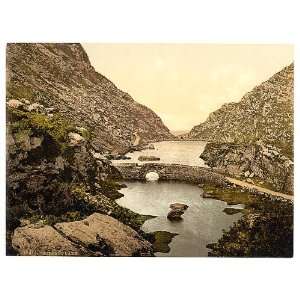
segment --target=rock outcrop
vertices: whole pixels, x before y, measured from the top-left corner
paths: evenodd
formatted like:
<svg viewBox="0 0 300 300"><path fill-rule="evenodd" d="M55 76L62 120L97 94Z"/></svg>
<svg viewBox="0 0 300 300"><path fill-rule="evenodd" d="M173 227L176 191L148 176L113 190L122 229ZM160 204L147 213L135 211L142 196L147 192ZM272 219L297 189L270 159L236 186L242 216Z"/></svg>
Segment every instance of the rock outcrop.
<svg viewBox="0 0 300 300"><path fill-rule="evenodd" d="M294 64L290 65L274 75L268 80L257 86L243 97L240 102L224 104L221 108L210 114L207 120L199 125L195 126L185 137L188 139L196 139L215 142L224 142L242 144L250 144L260 140L267 144L278 147L286 156L293 158L293 104L294 82Z"/></svg>
<svg viewBox="0 0 300 300"><path fill-rule="evenodd" d="M28 251L32 251L33 255L46 255L48 250L50 255L62 255L63 251L79 255L78 251L73 249L73 244L68 243L49 228L29 230L37 244L29 249L24 240L26 236L18 228L21 224L22 219L26 219L26 223L45 225L52 225L56 223L80 220L95 212L110 215L137 230L148 217L140 215L118 205L114 200L123 195L117 191L121 186L111 179L120 177L118 170L102 155L96 152L91 144L90 132L82 127L77 127L69 121L54 113L51 107L46 107L40 104L32 110L32 104L26 100L13 101L9 100L7 104L7 208L6 214L7 236L7 254L21 253L19 254L30 255ZM14 230L19 230L21 241L20 248L12 247L12 237ZM54 246L50 250L45 246L51 238L58 243L62 243L61 247ZM45 235L46 239L41 236L40 240L36 239L38 235Z"/></svg>
<svg viewBox="0 0 300 300"><path fill-rule="evenodd" d="M86 255L90 252L83 249L83 248L70 241L57 232L54 228L50 226L46 226L40 227L32 225L29 225L25 227L18 227L14 232L12 239L12 245L15 250L19 255L26 256L77 256Z"/></svg>
<svg viewBox="0 0 300 300"><path fill-rule="evenodd" d="M139 144L172 138L173 136L154 112L148 108L134 101L130 95L120 90L108 79L94 70L85 51L80 44L40 44L36 43L28 44L8 44L7 49L7 98L19 100L24 98L28 101L37 103L55 109L66 119L78 126L83 126L91 132L91 142L96 151L101 152L106 150L117 152L124 152L131 146L136 146L137 140Z"/></svg>
<svg viewBox="0 0 300 300"><path fill-rule="evenodd" d="M152 245L141 237L137 232L112 217L98 213L94 213L85 219L80 221L57 223L54 227L48 226L29 225L22 227L18 227L14 232L12 239L12 245L16 252L21 255L32 255L39 256L43 255L70 256L149 256L153 255Z"/></svg>
<svg viewBox="0 0 300 300"><path fill-rule="evenodd" d="M294 166L293 162L278 149L276 147L257 142L256 144L244 145L229 143L208 143L204 151L200 157L206 161L207 165L217 170L218 171L233 177L238 177L251 183L259 182L270 185L271 189L285 193L293 194L293 172Z"/></svg>
<svg viewBox="0 0 300 300"><path fill-rule="evenodd" d="M89 249L100 251L103 255L118 256L150 256L152 252L151 244L143 239L138 233L128 226L121 223L117 220L109 216L103 215L98 213L94 213L84 220L72 222L59 223L55 225L56 229L75 243L79 243Z"/></svg>

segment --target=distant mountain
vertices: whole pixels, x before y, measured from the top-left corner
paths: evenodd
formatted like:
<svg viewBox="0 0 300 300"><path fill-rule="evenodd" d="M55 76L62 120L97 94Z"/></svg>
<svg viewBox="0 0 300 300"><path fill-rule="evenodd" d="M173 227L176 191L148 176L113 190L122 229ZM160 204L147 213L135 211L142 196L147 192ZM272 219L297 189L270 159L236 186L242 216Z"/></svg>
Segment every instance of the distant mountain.
<svg viewBox="0 0 300 300"><path fill-rule="evenodd" d="M207 120L199 125L195 126L184 138L191 139L196 139L222 143L225 142L241 144L250 144L260 140L267 144L275 146L282 150L290 159L293 155L293 105L294 83L294 67L293 63L274 75L268 80L257 86L251 91L244 95L240 102L224 104L221 108L210 114Z"/></svg>
<svg viewBox="0 0 300 300"><path fill-rule="evenodd" d="M184 135L188 133L190 131L186 130L174 130L176 131L171 131L171 132L174 136L179 137L182 135Z"/></svg>
<svg viewBox="0 0 300 300"><path fill-rule="evenodd" d="M117 88L112 82L102 75L96 72L92 66L86 53L80 44L52 44L8 44L7 49L7 98L26 99L32 102L38 102L48 107L52 107L65 118L80 126L86 127L92 134L92 145L99 151L107 150L120 152L125 150L130 146L138 141L144 142L168 139L173 137L160 118L150 109L134 101L131 96ZM130 76L130 69L127 74Z"/></svg>

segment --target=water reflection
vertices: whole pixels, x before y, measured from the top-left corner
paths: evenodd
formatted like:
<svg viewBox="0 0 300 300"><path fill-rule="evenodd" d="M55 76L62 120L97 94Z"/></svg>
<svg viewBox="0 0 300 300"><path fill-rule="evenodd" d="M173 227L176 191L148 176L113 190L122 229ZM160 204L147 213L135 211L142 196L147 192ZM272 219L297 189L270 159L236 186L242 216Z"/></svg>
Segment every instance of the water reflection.
<svg viewBox="0 0 300 300"><path fill-rule="evenodd" d="M161 142L153 143L155 149L147 149L126 154L126 156L130 157L130 160L118 160L112 162L121 163L127 163L132 162L141 164L144 163L150 163L145 161L143 162L139 161L138 158L140 156L152 156L159 157L161 161L155 161L155 163L173 163L186 165L197 166L205 166L205 162L199 158L200 155L204 150L206 142L200 141L165 141Z"/></svg>
<svg viewBox="0 0 300 300"><path fill-rule="evenodd" d="M165 256L207 256L208 252L206 245L210 243L215 242L222 236L222 230L227 229L242 216L242 212L230 215L225 213L223 210L229 207L225 202L213 199L202 199L201 194L202 190L197 186L184 183L174 182L125 182L129 187L121 190L125 197L118 199L118 204L141 214L146 214L158 216L156 218L146 221L142 227L145 232L162 231L167 231L178 234L169 245L171 249L169 253L156 253L156 255ZM166 217L170 209L170 204L176 202L187 204L189 207L183 215L183 221L177 222L171 222ZM243 205L235 205L234 208L243 208Z"/></svg>

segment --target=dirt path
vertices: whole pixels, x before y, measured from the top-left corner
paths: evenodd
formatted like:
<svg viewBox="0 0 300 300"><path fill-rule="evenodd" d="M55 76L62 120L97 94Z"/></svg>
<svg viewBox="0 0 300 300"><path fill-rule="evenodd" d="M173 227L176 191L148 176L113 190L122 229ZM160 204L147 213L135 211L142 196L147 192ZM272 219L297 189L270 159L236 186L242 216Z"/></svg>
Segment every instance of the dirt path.
<svg viewBox="0 0 300 300"><path fill-rule="evenodd" d="M269 189L254 185L255 184L246 183L248 182L243 181L228 177L226 177L230 182L237 185L242 187L246 187L250 188L255 189L258 191L268 194L281 197L292 202L293 202L294 196L273 191L274 190L269 190Z"/></svg>

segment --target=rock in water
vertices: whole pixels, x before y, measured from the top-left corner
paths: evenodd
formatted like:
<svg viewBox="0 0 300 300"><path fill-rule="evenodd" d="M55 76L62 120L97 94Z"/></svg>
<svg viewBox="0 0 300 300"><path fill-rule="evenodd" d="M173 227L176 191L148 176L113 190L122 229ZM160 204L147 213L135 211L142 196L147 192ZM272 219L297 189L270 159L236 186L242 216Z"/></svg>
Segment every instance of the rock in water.
<svg viewBox="0 0 300 300"><path fill-rule="evenodd" d="M139 156L138 159L140 161L159 161L160 159L159 157L151 156Z"/></svg>
<svg viewBox="0 0 300 300"><path fill-rule="evenodd" d="M181 217L184 213L184 212L188 207L188 205L180 203L172 203L174 204L170 204L171 211L168 213L167 218L172 221L177 221L182 220L182 217Z"/></svg>
<svg viewBox="0 0 300 300"><path fill-rule="evenodd" d="M170 204L170 208L173 209L179 209L186 210L188 207L188 205L180 203L172 203L174 204Z"/></svg>
<svg viewBox="0 0 300 300"><path fill-rule="evenodd" d="M184 214L184 210L182 209L173 209L168 213L167 218L172 221L178 221L182 220L182 217L180 217Z"/></svg>

